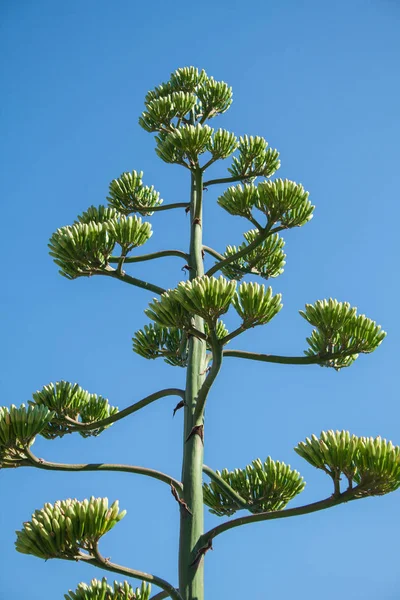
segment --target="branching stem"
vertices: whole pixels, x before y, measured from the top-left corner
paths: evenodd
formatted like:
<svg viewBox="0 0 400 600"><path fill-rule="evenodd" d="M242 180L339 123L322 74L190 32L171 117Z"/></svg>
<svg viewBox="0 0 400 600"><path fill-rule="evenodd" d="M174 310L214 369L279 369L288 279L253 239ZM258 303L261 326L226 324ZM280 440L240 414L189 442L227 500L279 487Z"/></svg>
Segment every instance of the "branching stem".
<svg viewBox="0 0 400 600"><path fill-rule="evenodd" d="M108 558L104 558L100 553L97 546L93 551L94 557L82 558L83 560L91 565L110 572L114 572L124 576L142 580L155 585L163 589L168 596L174 600L183 600L178 590L165 580L157 576L140 571L128 568L111 562Z"/></svg>
<svg viewBox="0 0 400 600"><path fill-rule="evenodd" d="M259 222L257 221L253 215L252 215L248 217L247 217L250 222L261 232L262 232L263 228Z"/></svg>
<svg viewBox="0 0 400 600"><path fill-rule="evenodd" d="M247 501L240 496L225 480L207 465L203 465L203 472L218 485L233 502L237 505L244 509L248 509L249 505Z"/></svg>
<svg viewBox="0 0 400 600"><path fill-rule="evenodd" d="M220 261L224 261L226 257L214 249L207 246L203 245L203 250L208 254L209 254ZM243 275L248 274L260 275L259 271L253 268L249 269L238 267L235 266L235 270L239 273L242 273Z"/></svg>
<svg viewBox="0 0 400 600"><path fill-rule="evenodd" d="M183 488L182 483L171 477L163 473L156 470L143 467L119 464L96 463L80 464L69 464L49 462L37 457L31 452L29 448L26 448L25 451L31 462L30 466L45 470L78 472L85 471L109 471L124 472L143 475L162 481L170 486L172 485L182 493Z"/></svg>
<svg viewBox="0 0 400 600"><path fill-rule="evenodd" d="M322 510L350 501L355 500L355 489L348 490L337 497L332 496L324 500L299 507L281 510L261 513L240 517L217 526L205 533L202 538L202 545L213 539L222 533L231 529L244 525L257 522L298 516L315 512Z"/></svg>
<svg viewBox="0 0 400 600"><path fill-rule="evenodd" d="M243 248L232 255L217 263L207 271L206 275L211 276L216 272L222 268L230 264L235 261L239 258L243 258L245 256L253 250L259 245L272 233L271 229L272 225L268 225L262 229L259 235L249 244Z"/></svg>
<svg viewBox="0 0 400 600"><path fill-rule="evenodd" d="M163 294L166 290L156 285L133 277L125 273L121 274L116 270L112 270L110 267L110 270L102 271L97 271L96 274L110 277L124 282L129 284L146 290L151 291L159 295Z"/></svg>
<svg viewBox="0 0 400 600"><path fill-rule="evenodd" d="M154 596L151 597L150 600L164 600L164 599L169 597L169 593L164 591L159 593Z"/></svg>
<svg viewBox="0 0 400 600"><path fill-rule="evenodd" d="M185 395L185 391L178 388L167 388L152 394L111 416L98 421L87 423L82 423L66 417L66 421L70 423L75 427L77 431L88 431L108 426L134 413L155 401L166 396L178 396L184 399Z"/></svg>
<svg viewBox="0 0 400 600"><path fill-rule="evenodd" d="M248 329L242 324L240 326L228 334L220 340L220 342L222 346L226 344L233 339Z"/></svg>
<svg viewBox="0 0 400 600"><path fill-rule="evenodd" d="M209 336L212 353L212 363L211 368L199 391L196 402L196 406L194 414L194 421L193 419L194 426L201 425L203 419L206 400L209 392L222 366L222 347L216 333L215 328L214 329L210 327L210 332Z"/></svg>
<svg viewBox="0 0 400 600"><path fill-rule="evenodd" d="M210 180L204 182L204 189L212 185L222 184L226 184L238 182L242 182L254 177L265 177L264 173L256 172L250 172L245 175L234 176L230 177L216 179Z"/></svg>
<svg viewBox="0 0 400 600"><path fill-rule="evenodd" d="M179 202L181 203L177 203L163 204L159 206L151 207L147 207L138 205L135 207L135 211L152 212L157 212L164 211L172 209L180 208L184 208L186 209L189 205L188 203L184 202ZM187 167L186 163L184 166Z"/></svg>
<svg viewBox="0 0 400 600"><path fill-rule="evenodd" d="M176 256L181 258L187 262L188 260L188 255L182 251L178 250L165 250L156 252L139 256L124 257L124 264L142 262L170 256ZM120 261L120 257L111 256L108 262L112 264L118 263Z"/></svg>
<svg viewBox="0 0 400 600"><path fill-rule="evenodd" d="M199 330L194 327L191 327L186 330L188 334L198 339L205 341L207 341L207 335L203 332Z"/></svg>
<svg viewBox="0 0 400 600"><path fill-rule="evenodd" d="M328 360L332 360L356 354L358 352L353 349L337 353L320 356L308 356L294 357L273 355L237 350L223 350L223 357L229 357L240 358L264 362L279 364L306 365L323 363Z"/></svg>
<svg viewBox="0 0 400 600"><path fill-rule="evenodd" d="M217 251L214 249L205 245L203 245L203 251L207 253L221 261L224 260L225 257Z"/></svg>

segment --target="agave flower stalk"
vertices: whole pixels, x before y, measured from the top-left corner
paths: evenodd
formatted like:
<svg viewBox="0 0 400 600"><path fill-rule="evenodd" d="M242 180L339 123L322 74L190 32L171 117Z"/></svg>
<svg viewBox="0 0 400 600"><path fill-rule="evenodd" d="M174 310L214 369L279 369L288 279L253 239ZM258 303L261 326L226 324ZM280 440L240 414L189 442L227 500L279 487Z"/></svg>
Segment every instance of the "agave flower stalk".
<svg viewBox="0 0 400 600"><path fill-rule="evenodd" d="M204 341L195 336L191 336L189 342L184 418L182 474L182 482L184 490L184 500L190 508L192 515L181 509L180 522L179 563L179 588L185 599L204 598L204 565L202 561L193 569L194 555L198 542L204 531L204 510L202 492L202 477L204 442L204 435L192 434L194 427L204 427L202 414L195 421L196 400L205 378L204 374L206 354L206 345ZM199 167L192 175L191 182L191 204L190 215L191 223L189 273L190 280L204 275L204 267L202 254L203 184L202 172ZM194 318L194 327L204 334L204 320L197 314ZM204 433L203 429L198 430Z"/></svg>
<svg viewBox="0 0 400 600"><path fill-rule="evenodd" d="M87 208L73 224L58 229L49 240L50 255L68 280L99 275L149 291L154 295L144 312L151 321L133 335L133 351L148 361L162 358L169 365L186 369L185 387L160 389L120 410L105 398L64 380L50 384L33 394L28 406L0 407L0 468L26 467L65 472L114 471L154 478L171 489L171 501L176 503L179 522L178 582L173 582L144 570L118 565L100 554L99 542L125 515L116 501L109 507L107 498L69 499L37 509L17 534L16 550L41 558L75 560L142 582L135 590L128 581L109 583L105 579L79 584L75 592L70 589L65 600L163 600L205 600L204 567L214 539L229 530L247 524L304 515L369 496L383 495L400 488L400 448L381 438L358 437L347 432L327 431L299 443L294 449L299 456L331 478L332 493L328 498L293 508L286 505L304 489L305 483L299 472L277 459L256 459L243 468L215 470L203 463L206 434L205 408L227 357L275 364L314 365L338 370L349 367L362 355L375 351L387 335L376 323L346 303L331 299L308 304L299 314L313 327L304 356L280 356L226 347L250 328L265 326L282 310L281 294L274 294L269 284L241 281L245 276L259 277L265 281L282 275L286 259L282 232L308 224L315 210L303 185L286 179L270 179L280 167L279 154L262 136L240 136L221 128L213 129L208 123L229 109L232 99L232 88L192 66L172 72L170 79L147 93L139 123L145 131L156 134L156 154L165 162L181 166L190 178L187 201L165 203L153 186L144 185L142 171L126 171L110 183L106 204ZM31 450L37 435L49 440L75 433L85 437L107 435L106 430L157 400L173 396L177 397L171 405L171 413L183 415L181 480L168 474L143 466L110 463L62 464L40 458ZM227 185L217 203L228 214L251 223L254 228L244 233L244 242L227 246L225 252L203 245L203 189L215 185ZM153 233L150 218L155 212L184 209L189 214L190 248L162 249L147 253L140 252ZM136 263L162 259L184 260L183 270L189 275L172 290L134 277ZM231 156L230 175L207 179L207 168ZM243 513L204 532L204 508L221 518ZM229 311L236 313L237 325L230 333L221 319ZM151 597L151 584L162 590ZM204 262L213 261L205 272Z"/></svg>

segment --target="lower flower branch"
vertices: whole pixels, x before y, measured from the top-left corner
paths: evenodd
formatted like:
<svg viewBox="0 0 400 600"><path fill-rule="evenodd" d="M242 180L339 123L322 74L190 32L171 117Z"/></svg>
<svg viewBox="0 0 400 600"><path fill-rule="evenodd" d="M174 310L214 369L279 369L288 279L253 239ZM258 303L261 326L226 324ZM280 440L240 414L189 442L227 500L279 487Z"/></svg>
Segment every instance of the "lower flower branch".
<svg viewBox="0 0 400 600"><path fill-rule="evenodd" d="M182 483L171 477L159 471L148 468L129 465L100 463L76 464L67 464L50 462L35 456L27 446L25 452L31 465L24 463L24 466L30 466L45 470L78 472L87 471L106 471L125 472L147 476L156 479L176 488L179 492L183 491Z"/></svg>
<svg viewBox="0 0 400 600"><path fill-rule="evenodd" d="M164 204L157 206L149 207L137 205L135 208L135 210L149 211L153 212L157 212L174 209L178 208L182 208L186 209L190 205L186 202L178 202L176 203Z"/></svg>
<svg viewBox="0 0 400 600"><path fill-rule="evenodd" d="M105 427L114 423L134 413L155 401L166 396L177 396L183 399L185 398L185 391L178 388L167 388L152 394L111 416L101 420L87 423L83 423L67 417L64 419L78 431L86 431Z"/></svg>
<svg viewBox="0 0 400 600"><path fill-rule="evenodd" d="M146 261L164 257L177 256L188 262L188 254L182 251L176 250L166 250L138 256L126 257L124 259L124 263L127 264ZM119 263L121 257L117 257L111 256L108 261L110 264Z"/></svg>
<svg viewBox="0 0 400 600"><path fill-rule="evenodd" d="M326 499L306 505L294 508L248 515L231 520L215 527L204 534L201 539L201 544L203 545L228 530L248 524L263 521L286 518L308 514L326 509L350 501L357 499L356 488L346 491L338 496L334 495Z"/></svg>
<svg viewBox="0 0 400 600"><path fill-rule="evenodd" d="M80 559L98 568L111 572L117 573L125 577L129 577L145 581L161 588L168 595L163 597L169 597L175 600L183 600L178 590L165 580L155 575L121 566L111 562L108 558L104 558L100 553L97 546L93 550L93 556L83 557Z"/></svg>
<svg viewBox="0 0 400 600"><path fill-rule="evenodd" d="M283 364L302 365L319 364L326 361L353 355L358 352L354 350L347 350L343 352L323 355L308 356L294 357L273 355L237 350L223 350L223 356L226 357L242 358L246 359L259 361L263 362Z"/></svg>
<svg viewBox="0 0 400 600"><path fill-rule="evenodd" d="M110 267L106 270L102 271L96 271L96 274L110 277L124 282L129 284L146 290L151 291L159 295L163 294L166 290L156 285L133 277L125 273L119 273L118 270L115 270Z"/></svg>

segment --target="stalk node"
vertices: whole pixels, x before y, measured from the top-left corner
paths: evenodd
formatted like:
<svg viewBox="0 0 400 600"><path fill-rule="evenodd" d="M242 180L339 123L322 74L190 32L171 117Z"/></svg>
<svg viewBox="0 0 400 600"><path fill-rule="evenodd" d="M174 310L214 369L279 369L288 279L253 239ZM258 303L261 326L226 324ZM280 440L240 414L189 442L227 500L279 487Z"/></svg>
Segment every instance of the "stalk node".
<svg viewBox="0 0 400 600"><path fill-rule="evenodd" d="M192 512L185 501L179 497L179 495L175 487L171 484L171 492L173 496L178 503L180 507L181 511L187 512L190 516L194 516Z"/></svg>
<svg viewBox="0 0 400 600"><path fill-rule="evenodd" d="M204 444L204 427L201 423L201 425L195 425L192 429L189 435L186 440L187 441L192 437L197 434L200 438L203 444Z"/></svg>
<svg viewBox="0 0 400 600"><path fill-rule="evenodd" d="M196 568L202 558L209 550L213 550L212 543L212 539L210 538L205 546L202 547L197 551L196 556L194 560L190 565L191 566L195 566Z"/></svg>

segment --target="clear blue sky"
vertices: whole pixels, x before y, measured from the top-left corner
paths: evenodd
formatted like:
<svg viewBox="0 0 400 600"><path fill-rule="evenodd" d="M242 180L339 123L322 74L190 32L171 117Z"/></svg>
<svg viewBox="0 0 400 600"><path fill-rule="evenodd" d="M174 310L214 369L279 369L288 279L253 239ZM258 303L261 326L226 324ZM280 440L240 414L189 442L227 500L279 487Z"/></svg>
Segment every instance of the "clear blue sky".
<svg viewBox="0 0 400 600"><path fill-rule="evenodd" d="M352 367L339 373L317 367L285 367L227 359L207 407L206 462L215 468L246 466L255 457L281 459L301 471L308 484L293 506L329 496L330 482L292 452L297 442L322 429L347 429L359 435L381 435L400 445L398 390L399 303L398 256L399 188L399 114L400 4L394 0L321 2L317 0L166 2L105 1L37 2L3 0L0 4L2 235L1 405L26 402L34 391L53 380L69 379L123 407L162 387L183 385L184 371L158 361L148 362L131 352L131 335L148 321L143 312L152 295L114 281L92 278L70 282L60 277L47 252L47 240L57 227L72 223L78 213L105 200L109 181L125 170L144 170L146 184L154 184L166 202L187 200L188 176L184 170L161 162L155 155L153 138L137 125L145 94L179 66L195 65L234 87L234 106L214 124L241 134L262 135L281 152L281 176L303 183L316 207L313 222L286 235L287 265L284 275L272 282L274 291L283 293L284 309L270 326L250 332L231 347L300 356L311 328L297 314L305 303L330 296L349 301L381 324L390 335L374 355L361 357ZM236 529L218 538L206 559L207 600L317 599L392 600L400 598L398 554L400 492L381 498L368 499L313 515ZM21 469L0 472L1 599L55 600L82 581L101 576L101 572L79 564L25 557L13 551L14 533L36 507L67 497L109 496L129 511L127 517L102 542L103 553L117 562L177 581L176 564L178 510L168 488L159 482L122 474L60 474ZM123 462L154 467L179 477L182 416L170 417L175 398L166 398L115 426L96 439L37 440L35 452L49 460L71 462ZM239 243L247 224L223 212L215 203L220 189L212 188L205 196L205 243L223 251L227 243ZM172 211L152 216L154 234L146 249L187 248L187 219L183 213ZM178 258L138 266L133 273L171 288L182 276ZM207 527L219 519L208 514Z"/></svg>

